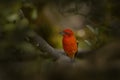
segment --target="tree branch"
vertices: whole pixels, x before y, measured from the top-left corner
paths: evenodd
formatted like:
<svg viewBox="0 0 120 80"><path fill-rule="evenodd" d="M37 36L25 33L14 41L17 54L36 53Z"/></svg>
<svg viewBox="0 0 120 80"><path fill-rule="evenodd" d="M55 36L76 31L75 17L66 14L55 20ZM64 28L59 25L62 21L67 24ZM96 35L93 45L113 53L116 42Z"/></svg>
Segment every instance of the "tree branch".
<svg viewBox="0 0 120 80"><path fill-rule="evenodd" d="M35 32L31 31L30 33L29 31L27 38L26 37L27 41L28 41L40 49L43 53L42 55L45 55L50 56L54 58L59 58L62 54L63 56L63 51L59 50L56 50L52 47L41 37L37 34Z"/></svg>
<svg viewBox="0 0 120 80"><path fill-rule="evenodd" d="M41 37L33 31L29 29L27 29L25 37L26 37L25 40L31 44L32 44L40 50L40 51L33 52L35 51L28 53L30 52L24 52L20 49L15 47L17 46L15 45L14 47L10 47L11 50L9 51L10 50L5 50L8 51L9 54L8 54L5 52L2 53L1 51L0 58L0 62L20 61L27 61L34 60L40 57L40 56L54 59L58 60L62 60L62 62L66 61L70 61L71 59L67 56L65 54L63 50L55 49L51 46ZM86 55L84 51L79 51L77 57L82 57L80 56Z"/></svg>
<svg viewBox="0 0 120 80"><path fill-rule="evenodd" d="M61 57L65 58L65 60L69 61L70 59L68 56L64 55L64 51L62 50L57 50L55 49L47 43L44 39L34 32L32 31L31 30L28 34L27 41L28 41L37 47L42 51L41 55L50 56L55 59L61 58ZM83 56L88 54L90 51L78 51L78 55L75 56L79 57L83 57Z"/></svg>

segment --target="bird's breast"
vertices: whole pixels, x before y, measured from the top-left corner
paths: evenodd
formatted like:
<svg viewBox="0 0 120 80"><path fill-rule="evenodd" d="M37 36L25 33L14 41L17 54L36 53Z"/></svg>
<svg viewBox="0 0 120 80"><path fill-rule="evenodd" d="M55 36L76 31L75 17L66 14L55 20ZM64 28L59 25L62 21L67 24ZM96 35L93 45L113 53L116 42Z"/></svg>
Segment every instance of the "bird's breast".
<svg viewBox="0 0 120 80"><path fill-rule="evenodd" d="M77 47L77 42L75 37L70 37L68 38L63 38L63 46L64 50L68 56L72 56L76 53L78 48Z"/></svg>

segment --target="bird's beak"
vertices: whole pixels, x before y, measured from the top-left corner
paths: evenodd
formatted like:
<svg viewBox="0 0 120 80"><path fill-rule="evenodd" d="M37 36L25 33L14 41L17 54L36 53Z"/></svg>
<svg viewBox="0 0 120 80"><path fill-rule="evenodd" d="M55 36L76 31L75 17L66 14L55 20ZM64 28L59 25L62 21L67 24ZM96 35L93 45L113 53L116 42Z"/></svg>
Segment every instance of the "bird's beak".
<svg viewBox="0 0 120 80"><path fill-rule="evenodd" d="M60 32L58 33L62 35L66 34L62 31L63 32Z"/></svg>

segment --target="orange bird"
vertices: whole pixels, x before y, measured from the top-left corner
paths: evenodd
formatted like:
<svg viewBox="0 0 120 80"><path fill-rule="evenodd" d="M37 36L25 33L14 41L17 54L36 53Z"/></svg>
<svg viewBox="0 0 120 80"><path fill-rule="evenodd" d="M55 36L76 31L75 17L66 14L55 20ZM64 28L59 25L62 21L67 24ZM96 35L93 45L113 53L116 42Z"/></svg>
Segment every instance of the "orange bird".
<svg viewBox="0 0 120 80"><path fill-rule="evenodd" d="M64 50L67 55L68 56L73 59L74 59L75 55L76 54L78 50L77 41L74 35L74 32L70 29L67 29L63 30L63 32L61 32L63 36L62 42Z"/></svg>

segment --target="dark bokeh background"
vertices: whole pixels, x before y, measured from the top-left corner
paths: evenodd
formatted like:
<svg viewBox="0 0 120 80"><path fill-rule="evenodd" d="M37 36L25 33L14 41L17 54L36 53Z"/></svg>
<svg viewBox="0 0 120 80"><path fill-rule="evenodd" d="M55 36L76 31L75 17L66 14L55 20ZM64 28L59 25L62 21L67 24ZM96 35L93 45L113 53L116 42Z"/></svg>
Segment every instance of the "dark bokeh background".
<svg viewBox="0 0 120 80"><path fill-rule="evenodd" d="M1 0L0 3L0 80L120 80L120 14L120 1L118 0ZM67 63L64 64L63 62L58 60L54 60L49 57L47 57L40 55L45 53L31 43L26 41L27 34L33 34L29 32L32 30L44 39L53 47L56 49L62 49L61 41L62 37L59 32L66 28L70 28L74 31L77 38L79 42L79 51L89 51L84 54L79 54L75 62L71 64Z"/></svg>

